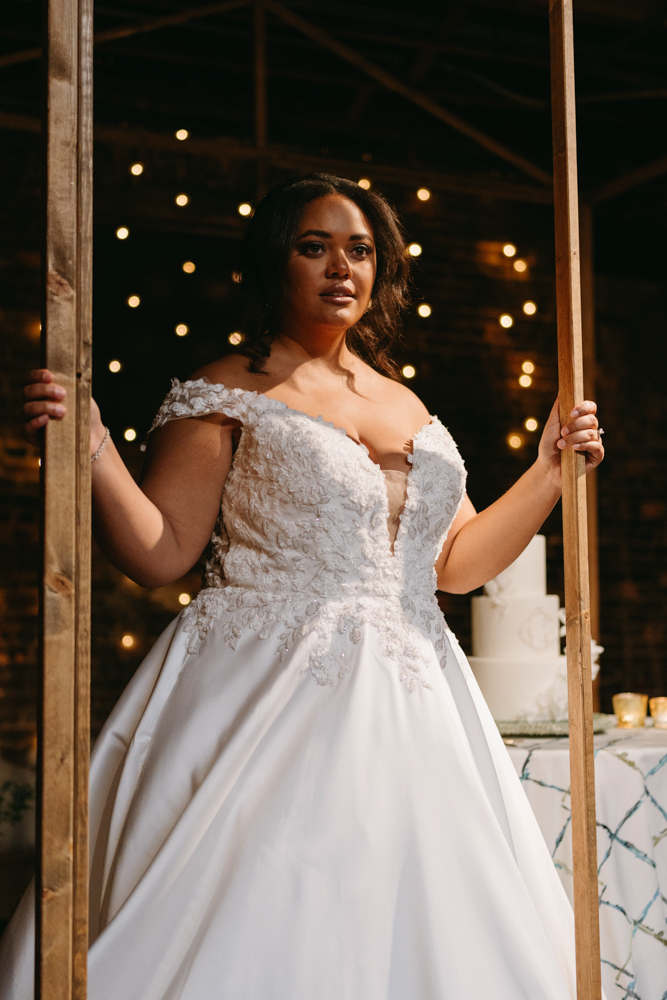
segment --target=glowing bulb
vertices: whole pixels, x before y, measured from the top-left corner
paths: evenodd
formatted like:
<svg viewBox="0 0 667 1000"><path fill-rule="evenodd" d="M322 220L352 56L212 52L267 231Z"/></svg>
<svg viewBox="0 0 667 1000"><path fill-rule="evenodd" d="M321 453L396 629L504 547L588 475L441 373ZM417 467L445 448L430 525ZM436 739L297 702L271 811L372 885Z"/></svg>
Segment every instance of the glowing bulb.
<svg viewBox="0 0 667 1000"><path fill-rule="evenodd" d="M418 189L417 193L417 197L420 201L425 202L429 200L431 196L431 191L426 187Z"/></svg>
<svg viewBox="0 0 667 1000"><path fill-rule="evenodd" d="M124 240L128 237L130 232L127 227L119 227L116 231L116 235L119 240Z"/></svg>
<svg viewBox="0 0 667 1000"><path fill-rule="evenodd" d="M128 427L124 432L124 437L126 441L131 442L135 440L137 436L137 432L134 428Z"/></svg>
<svg viewBox="0 0 667 1000"><path fill-rule="evenodd" d="M230 333L228 337L228 342L234 346L236 346L243 342L244 336L240 331L235 331Z"/></svg>
<svg viewBox="0 0 667 1000"><path fill-rule="evenodd" d="M238 284L241 283L242 279L242 273L238 271L233 271L231 277L232 275L232 278L233 282Z"/></svg>
<svg viewBox="0 0 667 1000"><path fill-rule="evenodd" d="M403 366L401 370L404 377L408 379L413 378L416 374L416 368L410 364Z"/></svg>
<svg viewBox="0 0 667 1000"><path fill-rule="evenodd" d="M121 370L122 366L121 362L117 360L111 360L108 366L109 370L113 373L117 373Z"/></svg>
<svg viewBox="0 0 667 1000"><path fill-rule="evenodd" d="M430 316L432 312L432 309L430 305L426 303L421 303L417 309L418 315L423 318L426 318Z"/></svg>
<svg viewBox="0 0 667 1000"><path fill-rule="evenodd" d="M522 307L525 314L530 316L535 314L537 310L537 305L531 300L524 302Z"/></svg>
<svg viewBox="0 0 667 1000"><path fill-rule="evenodd" d="M137 308L141 301L139 295L130 295L127 300L127 305L132 308Z"/></svg>
<svg viewBox="0 0 667 1000"><path fill-rule="evenodd" d="M508 329L512 327L514 323L513 317L508 314L502 314L499 318L499 324L504 328Z"/></svg>
<svg viewBox="0 0 667 1000"><path fill-rule="evenodd" d="M175 330L176 335L180 337L184 337L188 334L189 330L188 325L181 323L176 325Z"/></svg>
<svg viewBox="0 0 667 1000"><path fill-rule="evenodd" d="M179 207L183 207L187 205L189 201L188 195L184 193L180 193L175 198L175 202Z"/></svg>
<svg viewBox="0 0 667 1000"><path fill-rule="evenodd" d="M414 241L413 243L409 244L407 248L410 256L415 257L419 257L422 253L422 246Z"/></svg>
<svg viewBox="0 0 667 1000"><path fill-rule="evenodd" d="M248 203L243 202L239 204L237 208L238 213L243 217L246 217L250 215L252 211L252 206Z"/></svg>
<svg viewBox="0 0 667 1000"><path fill-rule="evenodd" d="M529 360L525 360L522 364L521 368L524 373L531 374L535 371L535 366L533 362Z"/></svg>
<svg viewBox="0 0 667 1000"><path fill-rule="evenodd" d="M523 444L523 439L520 434L513 433L508 435L507 442L510 448L515 449L519 449Z"/></svg>
<svg viewBox="0 0 667 1000"><path fill-rule="evenodd" d="M130 634L126 634L122 636L121 643L125 648L130 648L134 645L135 641L134 637Z"/></svg>
<svg viewBox="0 0 667 1000"><path fill-rule="evenodd" d="M191 602L191 598L190 594L186 593L181 593L178 598L180 604L184 606L187 605Z"/></svg>
<svg viewBox="0 0 667 1000"><path fill-rule="evenodd" d="M196 265L190 261L185 261L182 266L182 270L186 273L191 274L196 270Z"/></svg>
<svg viewBox="0 0 667 1000"><path fill-rule="evenodd" d="M530 432L534 432L538 427L538 421L532 417L528 417L524 422L524 426L526 430Z"/></svg>
<svg viewBox="0 0 667 1000"><path fill-rule="evenodd" d="M532 383L532 378L529 374L524 374L519 377L518 381L520 386L524 388L529 387Z"/></svg>
<svg viewBox="0 0 667 1000"><path fill-rule="evenodd" d="M176 138L182 141L187 139L189 135L188 130L184 129L180 129L175 132Z"/></svg>
<svg viewBox="0 0 667 1000"><path fill-rule="evenodd" d="M512 258L516 253L516 246L510 243L508 243L503 246L503 254L507 257Z"/></svg>
<svg viewBox="0 0 667 1000"><path fill-rule="evenodd" d="M144 169L144 165L139 162L134 162L130 167L130 173L135 176L138 176L142 174Z"/></svg>
<svg viewBox="0 0 667 1000"><path fill-rule="evenodd" d="M369 190L371 187L371 181L367 178L361 178L358 182L358 186L365 190Z"/></svg>
<svg viewBox="0 0 667 1000"><path fill-rule="evenodd" d="M513 267L516 272L522 273L527 270L527 264L525 260L521 259L518 259L513 262Z"/></svg>

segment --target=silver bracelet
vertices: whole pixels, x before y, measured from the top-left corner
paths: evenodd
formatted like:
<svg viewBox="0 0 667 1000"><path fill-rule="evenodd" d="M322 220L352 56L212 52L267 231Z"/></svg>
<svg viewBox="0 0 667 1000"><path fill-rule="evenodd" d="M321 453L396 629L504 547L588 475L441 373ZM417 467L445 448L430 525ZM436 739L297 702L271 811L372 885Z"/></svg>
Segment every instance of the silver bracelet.
<svg viewBox="0 0 667 1000"><path fill-rule="evenodd" d="M105 429L105 434L101 443L96 452L92 455L91 460L91 464L97 459L98 459L107 444L110 437L110 431L107 426Z"/></svg>

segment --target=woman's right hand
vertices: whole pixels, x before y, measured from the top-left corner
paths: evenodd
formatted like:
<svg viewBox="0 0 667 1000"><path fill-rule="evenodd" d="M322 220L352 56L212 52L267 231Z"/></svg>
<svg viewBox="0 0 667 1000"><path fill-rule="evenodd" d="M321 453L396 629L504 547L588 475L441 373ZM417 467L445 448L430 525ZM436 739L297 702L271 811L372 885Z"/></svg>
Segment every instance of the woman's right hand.
<svg viewBox="0 0 667 1000"><path fill-rule="evenodd" d="M68 411L65 402L66 390L55 382L53 374L48 369L39 369L28 372L27 383L23 388L25 425L26 436L34 442L38 431L51 420L62 420ZM91 396L91 427L90 452L92 456L104 438L105 428L102 422L99 408Z"/></svg>

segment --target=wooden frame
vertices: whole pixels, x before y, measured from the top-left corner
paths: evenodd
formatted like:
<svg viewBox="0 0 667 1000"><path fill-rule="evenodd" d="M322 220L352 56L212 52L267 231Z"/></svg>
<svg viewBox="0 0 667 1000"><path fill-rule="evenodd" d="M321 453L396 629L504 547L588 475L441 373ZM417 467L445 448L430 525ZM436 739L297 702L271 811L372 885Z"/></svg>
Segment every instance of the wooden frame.
<svg viewBox="0 0 667 1000"><path fill-rule="evenodd" d="M36 997L45 1000L85 1000L88 939L88 808L90 591L91 522L90 515L90 398L92 319L92 0L49 0L45 13L44 120L44 176L45 234L43 258L42 363L67 390L68 414L64 421L50 422L45 431L41 473L42 503L42 564L40 634L42 681L39 732L40 774L38 796L39 841L36 886Z"/></svg>
<svg viewBox="0 0 667 1000"><path fill-rule="evenodd" d="M585 456L568 449L562 454L564 557L570 763L577 993L578 1000L601 1000L601 982L597 872L590 621ZM561 424L566 422L575 403L584 400L579 230L576 152L576 130L572 0L549 0L550 19L556 263L556 283Z"/></svg>

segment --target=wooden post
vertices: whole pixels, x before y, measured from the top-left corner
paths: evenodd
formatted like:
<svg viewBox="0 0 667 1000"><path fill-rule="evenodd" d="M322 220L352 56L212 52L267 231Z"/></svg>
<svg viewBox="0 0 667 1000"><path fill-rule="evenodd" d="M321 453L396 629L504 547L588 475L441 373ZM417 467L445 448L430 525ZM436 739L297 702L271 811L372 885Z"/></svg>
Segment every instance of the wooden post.
<svg viewBox="0 0 667 1000"><path fill-rule="evenodd" d="M562 454L566 632L568 671L569 729L577 995L578 1000L600 1000L601 994L593 736L586 493L585 456L568 449ZM561 422L566 422L575 403L584 399L576 147L576 132L572 0L549 0L550 20L556 261L556 281Z"/></svg>
<svg viewBox="0 0 667 1000"><path fill-rule="evenodd" d="M89 732L90 476L89 420L91 360L92 264L92 0L49 0L46 8L44 49L45 233L43 257L42 362L67 390L68 413L64 421L52 422L46 427L42 457L42 559L40 649L42 672L40 724L40 766L38 804L39 836L36 911L36 997L42 1000L86 1000L88 874L87 811Z"/></svg>
<svg viewBox="0 0 667 1000"><path fill-rule="evenodd" d="M267 101L266 38L265 9L263 0L255 0L254 7L254 86L255 108L255 141L258 153L257 166L257 202L262 198L266 190L266 156L267 134Z"/></svg>

